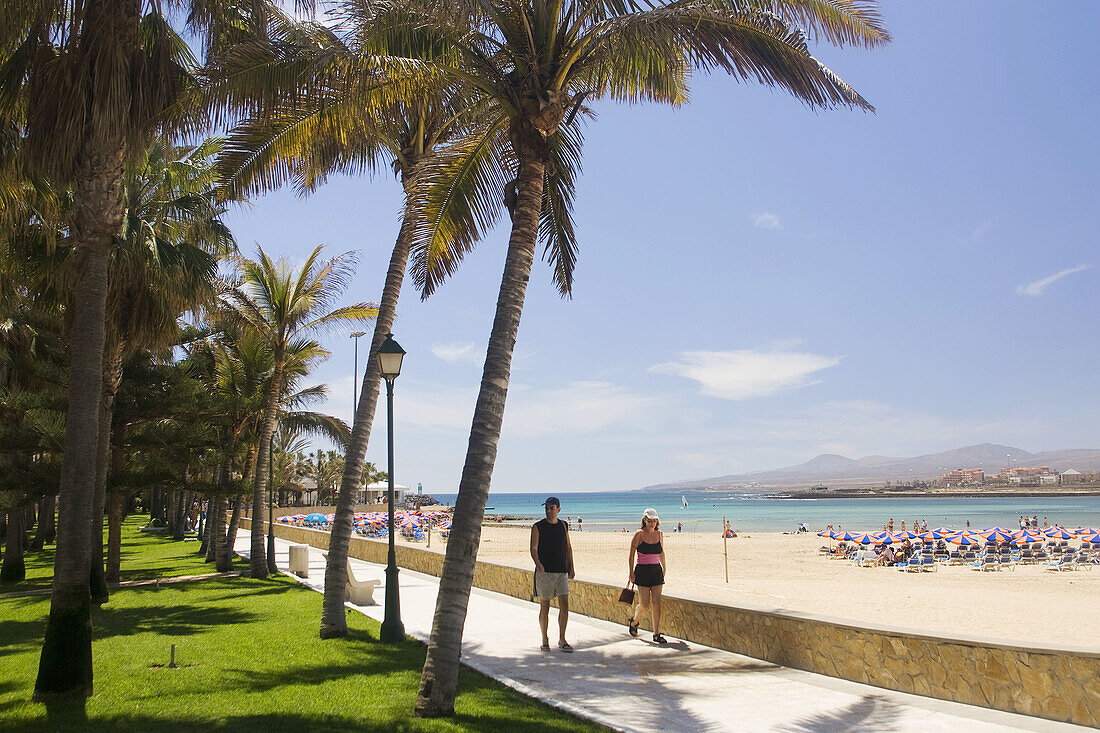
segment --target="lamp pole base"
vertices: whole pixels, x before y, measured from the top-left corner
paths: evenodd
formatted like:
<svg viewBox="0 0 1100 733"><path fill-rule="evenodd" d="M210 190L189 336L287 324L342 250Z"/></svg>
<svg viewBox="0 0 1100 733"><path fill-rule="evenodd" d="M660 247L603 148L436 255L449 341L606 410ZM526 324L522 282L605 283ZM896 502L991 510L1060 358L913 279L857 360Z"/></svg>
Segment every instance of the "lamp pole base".
<svg viewBox="0 0 1100 733"><path fill-rule="evenodd" d="M406 637L404 627L400 617L399 597L397 575L398 577L398 568L391 562L386 569L385 613L380 632L380 641L387 643L394 643L404 641Z"/></svg>

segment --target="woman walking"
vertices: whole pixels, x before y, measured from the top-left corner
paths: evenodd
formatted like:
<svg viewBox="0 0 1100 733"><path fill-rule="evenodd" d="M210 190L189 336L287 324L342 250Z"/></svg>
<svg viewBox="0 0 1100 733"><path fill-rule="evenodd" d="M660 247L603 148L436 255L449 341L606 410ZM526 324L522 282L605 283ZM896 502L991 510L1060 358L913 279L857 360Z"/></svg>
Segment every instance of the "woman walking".
<svg viewBox="0 0 1100 733"><path fill-rule="evenodd" d="M658 512L652 508L647 508L643 514L640 530L636 532L631 541L628 559L629 581L637 586L640 602L628 626L630 635L637 637L640 621L646 610L652 607L653 633L653 641L659 644L666 644L667 640L660 632L661 596L667 564L663 547Z"/></svg>

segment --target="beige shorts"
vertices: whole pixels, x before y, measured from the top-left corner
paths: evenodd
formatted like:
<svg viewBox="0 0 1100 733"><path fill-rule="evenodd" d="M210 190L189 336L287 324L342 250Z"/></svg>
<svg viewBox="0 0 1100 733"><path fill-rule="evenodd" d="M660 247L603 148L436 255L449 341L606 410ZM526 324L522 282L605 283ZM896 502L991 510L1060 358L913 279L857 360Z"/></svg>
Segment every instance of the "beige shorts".
<svg viewBox="0 0 1100 733"><path fill-rule="evenodd" d="M558 573L540 572L536 570L534 575L536 596L542 600L549 600L558 596L565 596L569 594L568 579L568 573Z"/></svg>

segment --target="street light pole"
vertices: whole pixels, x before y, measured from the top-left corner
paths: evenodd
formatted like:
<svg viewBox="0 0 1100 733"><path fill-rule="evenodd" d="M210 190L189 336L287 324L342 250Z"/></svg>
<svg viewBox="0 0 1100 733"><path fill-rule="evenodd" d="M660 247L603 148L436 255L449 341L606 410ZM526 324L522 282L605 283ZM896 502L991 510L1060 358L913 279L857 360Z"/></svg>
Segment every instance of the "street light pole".
<svg viewBox="0 0 1100 733"><path fill-rule="evenodd" d="M269 474L268 481L269 485L268 508L269 506L267 545L267 564L269 573L274 574L278 571L275 559L275 546L273 526L273 451L273 446L274 436L273 435L269 443L269 464L268 468Z"/></svg>
<svg viewBox="0 0 1100 733"><path fill-rule="evenodd" d="M398 577L395 549L395 493L394 470L393 409L393 392L394 382L400 371L404 351L392 338L391 332L380 346L378 354L381 376L386 381L387 391L388 461L388 513L389 543L387 559L384 618L380 631L380 641L385 642L399 642L405 639L404 629L400 616Z"/></svg>
<svg viewBox="0 0 1100 733"><path fill-rule="evenodd" d="M352 414L354 423L354 416L358 406L357 393L358 360L357 355L359 338L365 335L365 332L355 332L349 335L355 342L354 351L353 386L353 409Z"/></svg>

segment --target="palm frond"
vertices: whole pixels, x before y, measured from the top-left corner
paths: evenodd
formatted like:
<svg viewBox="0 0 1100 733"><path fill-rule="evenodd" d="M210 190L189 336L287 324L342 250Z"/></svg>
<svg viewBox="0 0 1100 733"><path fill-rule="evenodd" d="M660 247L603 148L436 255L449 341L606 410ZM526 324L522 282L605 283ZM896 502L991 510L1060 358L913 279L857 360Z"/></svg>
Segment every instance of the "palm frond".
<svg viewBox="0 0 1100 733"><path fill-rule="evenodd" d="M508 172L516 168L506 137L506 118L500 116L476 128L463 139L441 147L421 161L409 185L405 216L413 218L412 272L414 281L424 298L429 297L440 284L456 270L464 255L495 222L501 211Z"/></svg>

